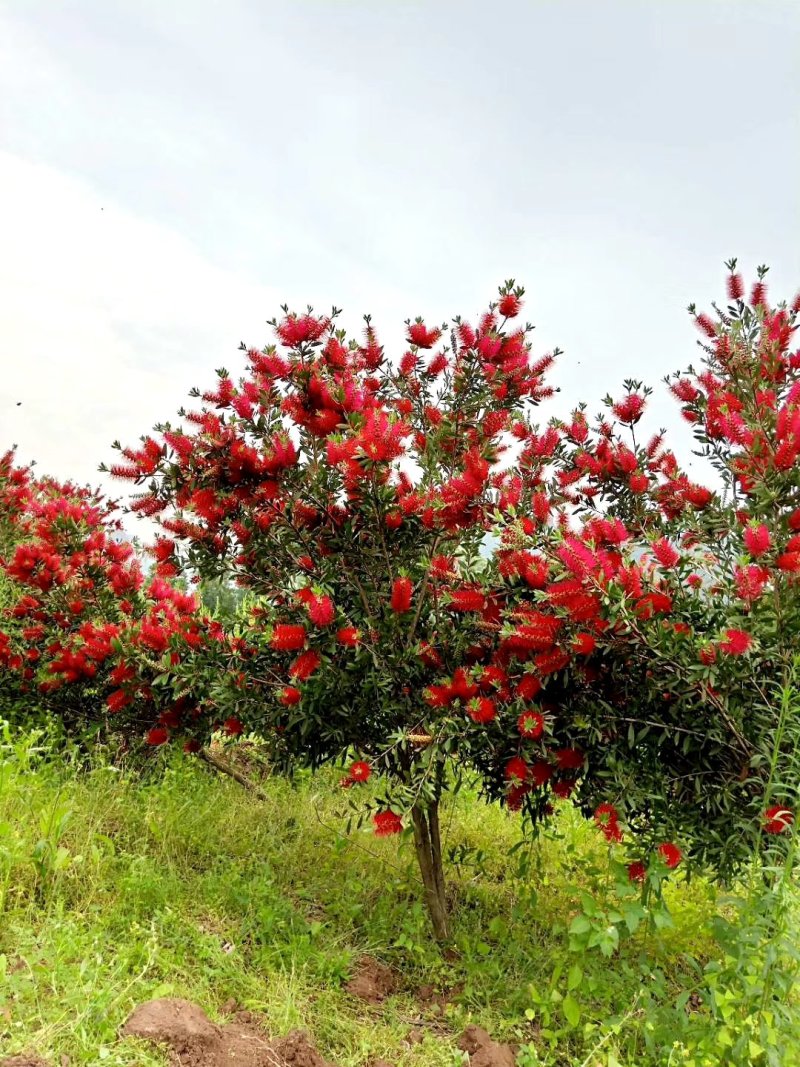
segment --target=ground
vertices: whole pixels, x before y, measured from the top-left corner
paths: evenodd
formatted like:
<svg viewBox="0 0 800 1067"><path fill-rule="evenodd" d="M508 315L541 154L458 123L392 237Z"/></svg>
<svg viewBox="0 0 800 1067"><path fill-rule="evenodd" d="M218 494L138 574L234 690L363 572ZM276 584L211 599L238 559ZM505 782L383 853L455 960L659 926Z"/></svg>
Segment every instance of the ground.
<svg viewBox="0 0 800 1067"><path fill-rule="evenodd" d="M399 1067L455 1067L473 1053L473 1067L488 1067L463 1031L478 1024L496 1041L511 1043L519 1066L586 1064L607 1067L665 1063L676 1034L673 1003L682 991L692 992L703 963L715 951L707 926L719 905L713 887L701 880L675 881L667 892L672 923L657 931L640 928L611 955L570 952L566 930L574 916L608 891L608 849L594 827L564 806L551 833L535 843L522 842L518 817L464 793L445 811L446 849L461 862L447 864L455 928L452 945L444 952L431 941L409 841L375 839L366 829L344 834L343 795L334 776L264 779L260 798L187 756L163 753L143 775L79 754L53 759L42 739L7 732L0 744L0 1054L42 1057L55 1067L99 1064L147 1067L165 1063L169 1050L153 1046L126 1023L140 1005L153 1000L188 1000L212 1025L253 1028L275 1040L302 1029L322 1061L352 1067L386 1061ZM681 1012L703 1011L702 1003L689 1000Z"/></svg>

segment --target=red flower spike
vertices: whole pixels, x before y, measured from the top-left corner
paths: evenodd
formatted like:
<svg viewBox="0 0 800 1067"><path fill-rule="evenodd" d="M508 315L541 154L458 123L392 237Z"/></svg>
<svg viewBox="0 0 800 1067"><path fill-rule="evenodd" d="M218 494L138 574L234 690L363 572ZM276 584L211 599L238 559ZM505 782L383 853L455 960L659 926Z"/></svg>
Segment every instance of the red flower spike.
<svg viewBox="0 0 800 1067"><path fill-rule="evenodd" d="M644 882L647 875L647 869L644 863L640 861L634 861L629 864L627 869L628 873L629 882Z"/></svg>
<svg viewBox="0 0 800 1067"><path fill-rule="evenodd" d="M153 727L147 732L145 739L147 744L154 747L163 745L169 741L169 731L163 727Z"/></svg>
<svg viewBox="0 0 800 1067"><path fill-rule="evenodd" d="M794 815L792 810L780 805L774 805L767 809L763 814L764 828L765 832L773 835L782 833L788 831L791 827L794 821Z"/></svg>
<svg viewBox="0 0 800 1067"><path fill-rule="evenodd" d="M518 730L520 735L528 739L538 739L543 734L545 723L544 717L540 712L533 710L526 710L521 713L518 719Z"/></svg>
<svg viewBox="0 0 800 1067"><path fill-rule="evenodd" d="M390 810L385 810L373 814L373 825L375 835L381 837L394 835L401 832L403 827L402 820L397 814Z"/></svg>
<svg viewBox="0 0 800 1067"><path fill-rule="evenodd" d="M408 339L410 343L422 349L429 349L438 341L441 336L441 330L437 328L427 329L423 323L413 323L408 329Z"/></svg>
<svg viewBox="0 0 800 1067"><path fill-rule="evenodd" d="M729 655L736 656L746 654L752 646L752 636L746 632L739 629L727 629L725 632L725 640L719 643L719 647L721 651Z"/></svg>
<svg viewBox="0 0 800 1067"><path fill-rule="evenodd" d="M498 305L499 314L505 318L512 318L518 315L522 306L522 301L513 293L507 293L501 299Z"/></svg>
<svg viewBox="0 0 800 1067"><path fill-rule="evenodd" d="M339 629L336 634L337 642L345 646L355 647L359 644L361 636L359 628L351 626L347 626Z"/></svg>
<svg viewBox="0 0 800 1067"><path fill-rule="evenodd" d="M728 299L737 301L741 299L744 293L744 286L741 274L737 273L731 273L727 280Z"/></svg>
<svg viewBox="0 0 800 1067"><path fill-rule="evenodd" d="M307 606L309 618L314 625L323 628L328 626L335 620L336 610L332 601L328 596L320 596L312 599Z"/></svg>
<svg viewBox="0 0 800 1067"><path fill-rule="evenodd" d="M743 536L744 543L748 552L753 558L757 558L770 550L771 546L771 537L768 527L763 523L756 526L748 526L745 530Z"/></svg>
<svg viewBox="0 0 800 1067"><path fill-rule="evenodd" d="M623 424L632 425L639 421L643 413L646 401L641 395L634 393L630 393L621 400L613 404L612 411Z"/></svg>
<svg viewBox="0 0 800 1067"><path fill-rule="evenodd" d="M354 761L350 767L349 775L352 781L359 783L367 782L371 775L371 769L368 763L364 761Z"/></svg>
<svg viewBox="0 0 800 1067"><path fill-rule="evenodd" d="M677 867L681 862L683 857L681 850L673 843L662 843L658 848L658 854L668 868L673 869Z"/></svg>
<svg viewBox="0 0 800 1067"><path fill-rule="evenodd" d="M596 808L593 816L595 823L610 843L619 843L623 836L618 824L619 815L615 807L608 802L603 802Z"/></svg>
<svg viewBox="0 0 800 1067"><path fill-rule="evenodd" d="M391 595L391 607L394 612L398 614L403 614L408 612L411 607L413 586L411 580L405 576L394 580Z"/></svg>
<svg viewBox="0 0 800 1067"><path fill-rule="evenodd" d="M680 560L680 554L670 542L664 537L652 544L652 551L654 556L664 569L672 569Z"/></svg>
<svg viewBox="0 0 800 1067"><path fill-rule="evenodd" d="M468 712L473 721L479 724L485 724L493 721L497 715L497 709L494 700L488 697L473 698L468 705Z"/></svg>
<svg viewBox="0 0 800 1067"><path fill-rule="evenodd" d="M508 761L505 768L505 777L507 781L515 783L522 784L529 780L530 768L526 761L521 756L515 756Z"/></svg>
<svg viewBox="0 0 800 1067"><path fill-rule="evenodd" d="M301 625L283 624L275 624L270 643L273 648L279 651L294 651L303 647L307 636L305 628Z"/></svg>
<svg viewBox="0 0 800 1067"><path fill-rule="evenodd" d="M289 672L291 677L300 681L305 681L317 670L321 663L321 656L314 650L310 649L301 653L294 661L290 667Z"/></svg>

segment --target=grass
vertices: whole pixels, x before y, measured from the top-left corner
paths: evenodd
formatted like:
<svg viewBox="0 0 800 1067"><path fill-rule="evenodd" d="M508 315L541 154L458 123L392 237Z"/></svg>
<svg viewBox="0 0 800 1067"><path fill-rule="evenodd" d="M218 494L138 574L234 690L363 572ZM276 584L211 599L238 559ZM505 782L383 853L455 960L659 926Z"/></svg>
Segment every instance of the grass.
<svg viewBox="0 0 800 1067"><path fill-rule="evenodd" d="M607 853L595 830L565 807L550 835L521 848L518 818L462 793L444 814L448 848L461 850L463 863L448 870L453 900L455 953L443 956L430 939L410 844L359 833L345 838L336 776L265 781L266 800L258 799L189 758L170 753L144 774L52 755L43 737L0 736L0 1052L35 1051L55 1063L151 1066L165 1062L157 1051L117 1039L117 1031L135 1005L154 996L179 995L198 1002L214 1017L228 998L264 1015L275 1033L305 1026L324 1055L343 1067L357 1067L378 1056L400 1066L452 1067L463 1060L455 1042L465 1024L476 1021L494 1036L521 1043L520 1067L538 1064L616 1067L673 1062L674 999L697 982L697 969L716 949L707 929L718 907L714 890L702 880L673 884L667 892L673 924L656 933L641 928L610 957L569 952L566 930L574 915L606 894ZM351 998L344 985L364 952L388 962L398 974L400 991L375 1009ZM425 983L456 991L441 1015L421 1005L415 991ZM579 1021L566 1019L563 1002L570 996L580 1010ZM425 1034L420 1044L405 1040L413 1027Z"/></svg>

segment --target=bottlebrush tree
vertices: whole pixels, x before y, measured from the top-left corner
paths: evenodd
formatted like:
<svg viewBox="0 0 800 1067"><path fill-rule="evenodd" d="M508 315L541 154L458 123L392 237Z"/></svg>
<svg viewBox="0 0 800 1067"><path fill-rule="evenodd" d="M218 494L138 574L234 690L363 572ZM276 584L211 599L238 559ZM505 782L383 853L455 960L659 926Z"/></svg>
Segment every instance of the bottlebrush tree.
<svg viewBox="0 0 800 1067"><path fill-rule="evenodd" d="M17 465L12 451L0 457L0 563L4 592L0 607L0 679L5 697L14 700L18 709L37 706L56 714L71 733L98 722L98 708L117 715L126 730L148 728L147 738L152 744L167 739L167 723L173 723L190 700L161 702L149 683L159 670L156 660L169 647L187 649L222 635L198 614L196 600L160 577L147 581L133 546L124 538L116 508L95 492L71 484L34 476L30 468Z"/></svg>
<svg viewBox="0 0 800 1067"><path fill-rule="evenodd" d="M531 410L552 393L544 378L555 355L531 356L530 325L517 325L524 293L510 281L474 327L457 318L451 328L407 322L407 350L390 361L367 318L363 339L348 341L331 317L289 314L273 324L278 344L246 350L247 372L237 383L223 370L179 425L160 425L111 472L142 484L133 509L160 522L163 532L154 549L159 573L167 578L183 567L210 578L231 573L251 594L232 641L207 642L187 656L165 654L157 683L179 693L189 684L201 695L194 718L174 730L196 734L224 717L230 732L253 730L277 739L288 757L313 767L356 755L342 784L353 787L377 774L384 780L372 815L376 834L397 833L409 817L433 925L439 938L447 933L438 803L463 767L479 775L485 792L538 822L551 812L554 798L573 798L612 842L628 840L631 878L678 865L683 853L725 874L737 865L755 835L778 824L766 809L776 799L790 822L795 784L783 782L779 798L764 764L778 716L771 688L785 680L798 630L800 358L788 351L798 309L770 309L760 280L747 304L732 264L729 308L696 322L707 335L702 368L670 384L722 479L714 489L691 481L659 434L643 444L636 435L649 393L633 380L593 426L580 406L568 420L535 425Z"/></svg>

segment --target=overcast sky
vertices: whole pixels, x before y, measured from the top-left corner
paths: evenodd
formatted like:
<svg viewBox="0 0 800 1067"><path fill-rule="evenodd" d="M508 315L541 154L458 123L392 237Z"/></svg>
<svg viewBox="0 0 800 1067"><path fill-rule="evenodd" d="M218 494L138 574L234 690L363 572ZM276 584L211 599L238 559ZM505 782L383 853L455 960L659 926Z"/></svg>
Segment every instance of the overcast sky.
<svg viewBox="0 0 800 1067"><path fill-rule="evenodd" d="M399 341L403 319L421 314L433 322L478 312L508 276L525 285L539 353L558 345L566 350L554 379L568 399L596 402L630 375L655 381L693 359L695 337L684 308L693 299L704 305L722 293L725 258L737 254L747 272L768 261L773 295L792 296L800 280L800 6L795 0L629 0L506 3L309 0L3 0L0 14L0 449L17 442L21 457L56 475L93 483L115 437L129 443L180 407L190 386L210 384L215 366L240 370L239 341L262 346L279 303L345 308L345 322L356 329L365 310L373 313L382 338ZM654 424L675 424L674 408L666 398L655 403Z"/></svg>

